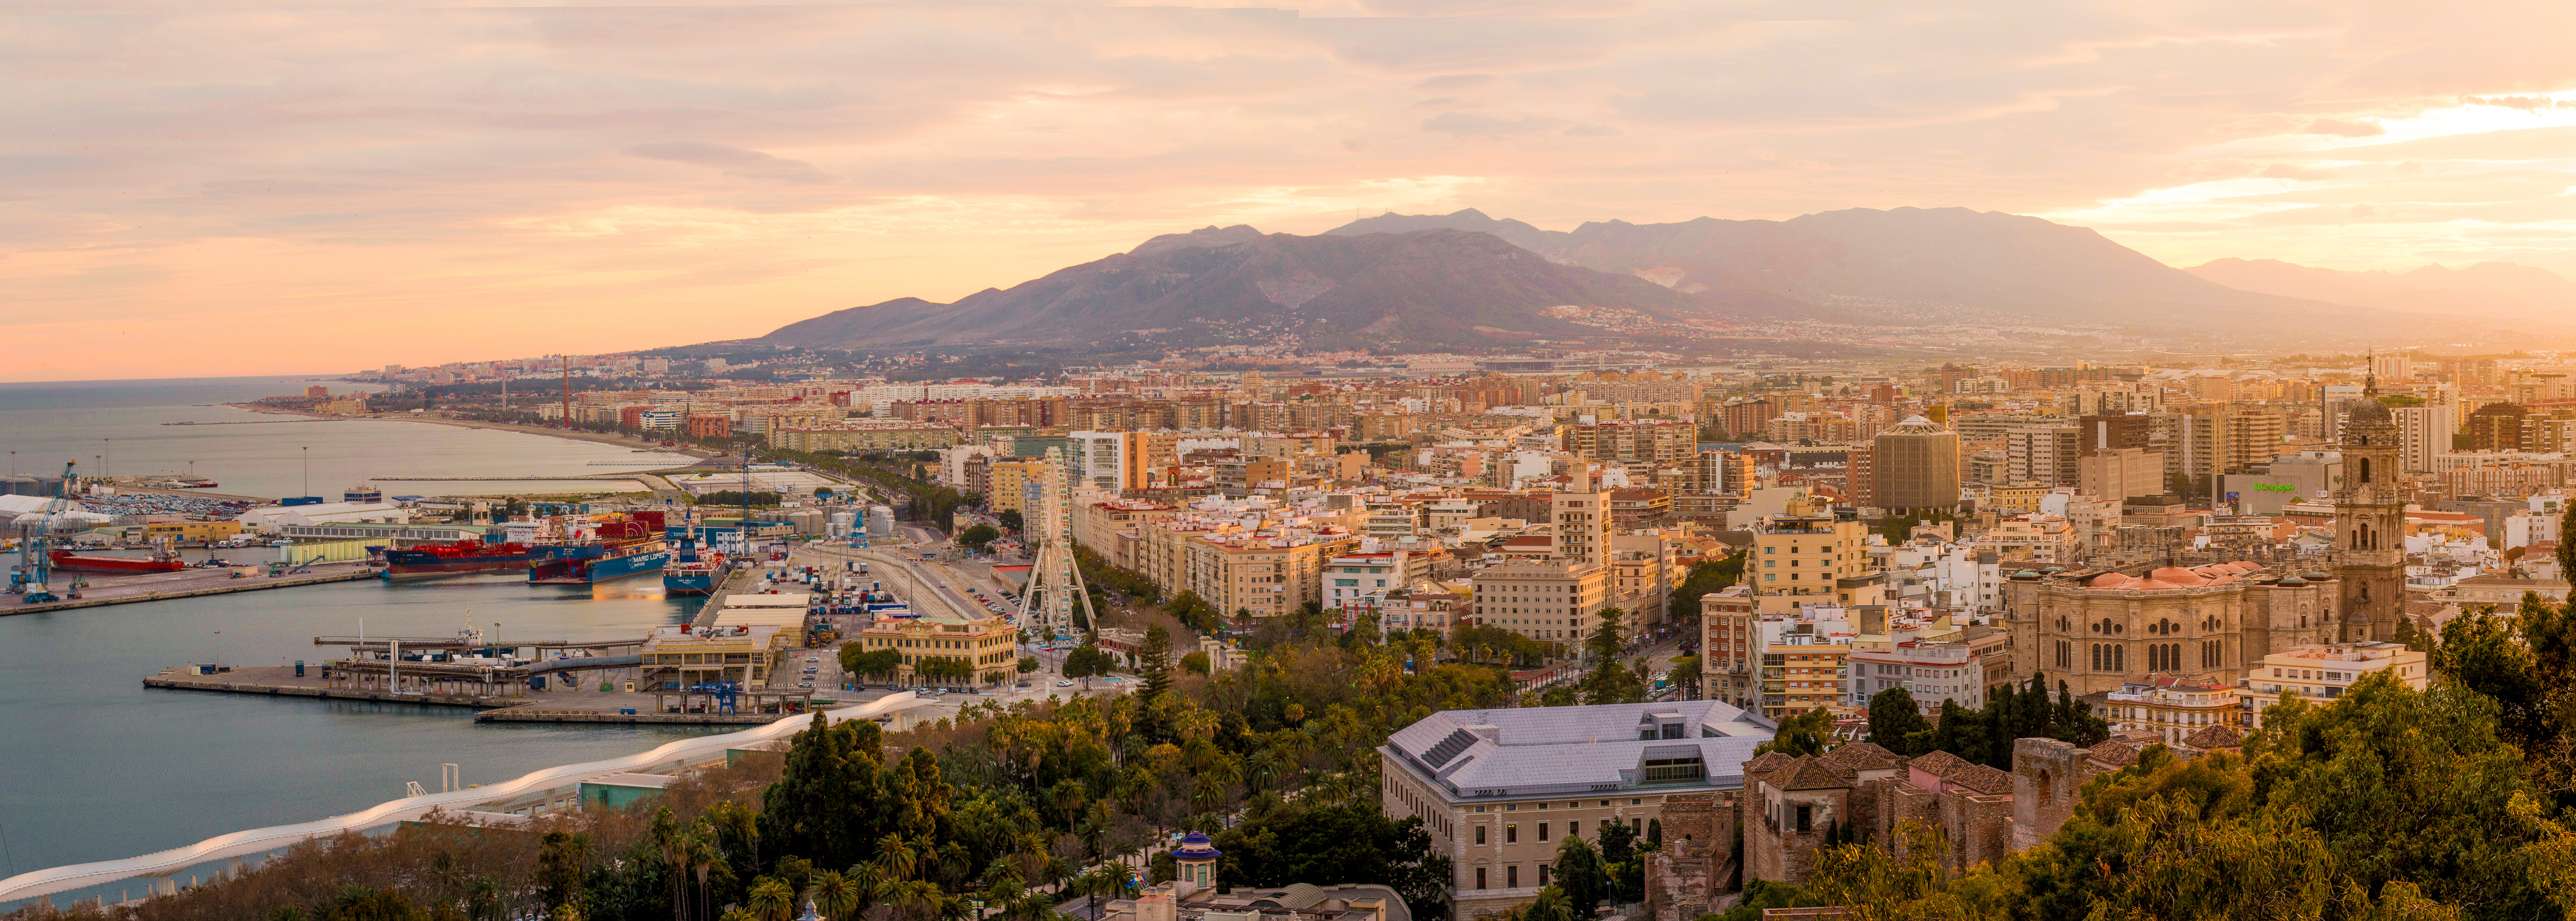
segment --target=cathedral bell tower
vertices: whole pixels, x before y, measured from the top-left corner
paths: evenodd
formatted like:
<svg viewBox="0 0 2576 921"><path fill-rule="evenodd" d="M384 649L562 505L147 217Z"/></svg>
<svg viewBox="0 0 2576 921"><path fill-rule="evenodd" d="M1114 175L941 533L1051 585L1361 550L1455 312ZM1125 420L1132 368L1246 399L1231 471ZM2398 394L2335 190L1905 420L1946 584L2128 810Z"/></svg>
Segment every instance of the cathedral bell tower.
<svg viewBox="0 0 2576 921"><path fill-rule="evenodd" d="M2392 640L2404 609L2404 503L2398 480L2401 439L2391 411L2377 399L2375 375L2368 379L2363 400L2345 418L2340 446L2343 472L2334 492L2336 528L2335 574L2340 585L2337 640Z"/></svg>

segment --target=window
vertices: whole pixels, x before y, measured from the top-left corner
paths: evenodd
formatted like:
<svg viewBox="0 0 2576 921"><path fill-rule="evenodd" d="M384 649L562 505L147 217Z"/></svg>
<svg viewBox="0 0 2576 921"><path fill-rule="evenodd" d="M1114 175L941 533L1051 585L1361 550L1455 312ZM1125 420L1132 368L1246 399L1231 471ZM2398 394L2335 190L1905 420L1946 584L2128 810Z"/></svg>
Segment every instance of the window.
<svg viewBox="0 0 2576 921"><path fill-rule="evenodd" d="M1517 843L1517 823L1505 825L1504 843L1508 844Z"/></svg>
<svg viewBox="0 0 2576 921"><path fill-rule="evenodd" d="M1475 884L1474 888L1481 890L1487 888L1487 869L1482 867L1475 868Z"/></svg>
<svg viewBox="0 0 2576 921"><path fill-rule="evenodd" d="M1806 833L1811 831L1812 807L1808 805L1800 805L1795 808L1795 830L1800 833Z"/></svg>
<svg viewBox="0 0 2576 921"><path fill-rule="evenodd" d="M1479 825L1474 828L1474 843L1481 845L1487 843L1487 826ZM1480 883L1479 888L1483 888Z"/></svg>
<svg viewBox="0 0 2576 921"><path fill-rule="evenodd" d="M1546 842L1550 840L1549 822L1542 822L1537 824L1537 841ZM1543 864L1540 876L1541 884L1545 885L1545 872Z"/></svg>
<svg viewBox="0 0 2576 921"><path fill-rule="evenodd" d="M1518 888L1518 869L1517 865L1508 865L1506 868L1506 888Z"/></svg>
<svg viewBox="0 0 2576 921"><path fill-rule="evenodd" d="M1548 886L1550 878L1550 872L1549 865L1543 863L1537 866L1537 884L1542 887Z"/></svg>
<svg viewBox="0 0 2576 921"><path fill-rule="evenodd" d="M1567 833L1569 838L1581 838L1579 821L1568 821Z"/></svg>

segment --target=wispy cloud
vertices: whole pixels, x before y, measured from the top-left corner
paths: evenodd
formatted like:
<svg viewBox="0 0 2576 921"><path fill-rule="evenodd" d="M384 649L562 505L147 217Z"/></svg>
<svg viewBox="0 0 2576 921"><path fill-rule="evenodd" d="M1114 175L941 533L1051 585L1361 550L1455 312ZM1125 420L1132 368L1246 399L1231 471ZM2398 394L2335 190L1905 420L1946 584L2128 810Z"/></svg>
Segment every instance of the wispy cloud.
<svg viewBox="0 0 2576 921"><path fill-rule="evenodd" d="M0 43L13 85L38 90L0 95L0 260L13 310L73 339L119 344L0 375L147 376L438 362L501 352L593 351L745 335L832 309L910 294L943 301L1209 223L1311 233L1372 210L1481 210L1557 228L1590 219L1778 218L1850 206L1970 206L2082 223L2179 265L2230 254L2371 269L2497 257L2576 272L2576 59L2560 47L2576 16L2570 4L1944 4L1918 8L1548 0L1325 0L1292 10L1051 5L435 6L361 0L324 7L113 0L16 15Z"/></svg>

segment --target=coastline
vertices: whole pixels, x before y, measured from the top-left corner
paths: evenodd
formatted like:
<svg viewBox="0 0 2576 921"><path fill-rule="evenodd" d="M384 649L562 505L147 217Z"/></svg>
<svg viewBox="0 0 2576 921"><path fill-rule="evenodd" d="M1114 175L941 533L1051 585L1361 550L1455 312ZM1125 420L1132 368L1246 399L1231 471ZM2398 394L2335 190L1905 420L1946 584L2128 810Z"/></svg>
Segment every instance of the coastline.
<svg viewBox="0 0 2576 921"><path fill-rule="evenodd" d="M659 441L618 435L520 424L461 419L426 414L343 416L312 413L251 404L228 404L234 407L254 412L326 421L362 420L412 422L463 428L505 431L616 446L639 445L635 450L650 450L662 453L684 455L707 461L724 455L688 444L662 447Z"/></svg>

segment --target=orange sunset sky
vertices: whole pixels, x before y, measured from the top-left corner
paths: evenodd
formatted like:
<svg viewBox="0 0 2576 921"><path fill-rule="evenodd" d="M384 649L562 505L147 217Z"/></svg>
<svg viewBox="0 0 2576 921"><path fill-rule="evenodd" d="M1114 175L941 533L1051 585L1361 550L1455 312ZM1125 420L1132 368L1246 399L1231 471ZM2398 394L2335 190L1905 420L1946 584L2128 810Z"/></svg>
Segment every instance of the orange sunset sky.
<svg viewBox="0 0 2576 921"><path fill-rule="evenodd" d="M1672 3L1356 0L1283 8L847 4L542 6L12 1L0 45L10 91L0 95L0 271L12 357L0 381L294 373L658 346L749 336L822 312L907 295L946 301L1209 223L1313 234L1363 214L1478 209L1556 230L1599 219L1780 218L1843 207L1965 206L2081 223L2175 266L2235 255L2357 270L2507 260L2576 276L2576 53L2576 3Z"/></svg>

